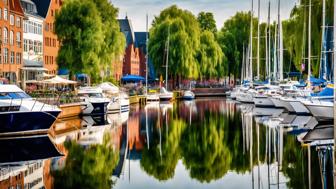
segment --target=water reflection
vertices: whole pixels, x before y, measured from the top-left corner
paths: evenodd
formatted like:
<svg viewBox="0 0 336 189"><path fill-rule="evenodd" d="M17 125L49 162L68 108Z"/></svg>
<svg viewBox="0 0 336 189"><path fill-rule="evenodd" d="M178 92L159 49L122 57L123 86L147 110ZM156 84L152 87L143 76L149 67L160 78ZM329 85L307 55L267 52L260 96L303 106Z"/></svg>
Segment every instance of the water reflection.
<svg viewBox="0 0 336 189"><path fill-rule="evenodd" d="M308 141L307 137L316 139L319 135L306 128L317 123L309 116L293 116L285 113L281 110L261 109L253 106L222 99L201 99L195 101L181 102L164 104L154 103L149 104L144 107L132 106L130 112L119 114L113 114L103 117L87 117L61 121L54 125L50 137L44 136L42 143L40 138L30 139L23 142L19 140L6 139L0 140L0 146L6 146L0 158L1 167L0 186L34 186L49 188L172 188L178 186L197 188L219 188L224 186L230 188L332 188L332 149L329 145L303 144ZM36 177L30 178L26 176L25 172L29 173L30 167L34 167ZM330 133L329 128L318 126L324 132Z"/></svg>

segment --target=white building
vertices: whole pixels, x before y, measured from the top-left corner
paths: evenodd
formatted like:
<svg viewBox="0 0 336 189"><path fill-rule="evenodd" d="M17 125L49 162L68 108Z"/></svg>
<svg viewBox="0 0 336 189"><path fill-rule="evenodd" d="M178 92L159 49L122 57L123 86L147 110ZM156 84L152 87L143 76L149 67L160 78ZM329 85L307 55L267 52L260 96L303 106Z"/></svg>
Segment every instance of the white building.
<svg viewBox="0 0 336 189"><path fill-rule="evenodd" d="M24 11L25 19L23 23L23 57L22 78L23 86L24 86L31 81L41 80L43 76L45 70L43 67L43 24L44 18L39 15L37 9L36 5L33 1L29 0L20 0L21 6Z"/></svg>

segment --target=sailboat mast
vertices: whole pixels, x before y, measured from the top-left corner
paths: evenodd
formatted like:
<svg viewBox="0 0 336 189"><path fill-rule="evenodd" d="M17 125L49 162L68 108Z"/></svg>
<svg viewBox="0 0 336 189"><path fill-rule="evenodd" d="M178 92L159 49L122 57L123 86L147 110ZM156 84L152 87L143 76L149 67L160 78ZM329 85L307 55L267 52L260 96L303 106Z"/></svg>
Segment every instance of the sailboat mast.
<svg viewBox="0 0 336 189"><path fill-rule="evenodd" d="M260 0L258 0L258 20L257 35L257 80L261 79L260 78Z"/></svg>
<svg viewBox="0 0 336 189"><path fill-rule="evenodd" d="M267 35L265 36L269 37L265 39L268 40L268 44L267 53L268 57L267 62L267 75L269 80L270 80L271 66L271 35L270 28L271 30L270 25L270 2L269 0L268 7L268 20L267 31Z"/></svg>
<svg viewBox="0 0 336 189"><path fill-rule="evenodd" d="M273 66L273 76L275 81L278 81L277 66L277 60L278 62L277 57L277 24L275 24L274 35L275 35L274 39L274 43L273 48L274 48L273 52L274 50Z"/></svg>
<svg viewBox="0 0 336 189"><path fill-rule="evenodd" d="M321 50L320 67L320 77L324 78L322 79L327 79L327 71L326 58L325 37L325 17L326 13L325 6L325 0L323 0L322 7L322 35Z"/></svg>
<svg viewBox="0 0 336 189"><path fill-rule="evenodd" d="M310 84L311 70L311 0L309 0L309 14L308 29L308 80L307 78L308 84L308 88L310 88Z"/></svg>
<svg viewBox="0 0 336 189"><path fill-rule="evenodd" d="M282 26L280 14L280 0L278 0L278 68L279 80L282 81L283 79L283 45Z"/></svg>
<svg viewBox="0 0 336 189"><path fill-rule="evenodd" d="M146 95L147 97L148 89L148 56L149 58L148 53L148 13L146 16Z"/></svg>
<svg viewBox="0 0 336 189"><path fill-rule="evenodd" d="M250 67L250 78L252 82L253 80L253 66L252 68L253 62L253 0L251 0L251 21L250 25L251 23L250 28L250 54L249 52L250 58L250 63L249 61Z"/></svg>
<svg viewBox="0 0 336 189"><path fill-rule="evenodd" d="M245 78L245 46L243 43L243 55L242 60L242 64L241 68L242 66L241 75L241 83L242 85Z"/></svg>
<svg viewBox="0 0 336 189"><path fill-rule="evenodd" d="M169 54L169 44L170 32L170 28L168 25L168 32L167 45L166 60L166 76L165 83L165 87L168 91L168 68Z"/></svg>

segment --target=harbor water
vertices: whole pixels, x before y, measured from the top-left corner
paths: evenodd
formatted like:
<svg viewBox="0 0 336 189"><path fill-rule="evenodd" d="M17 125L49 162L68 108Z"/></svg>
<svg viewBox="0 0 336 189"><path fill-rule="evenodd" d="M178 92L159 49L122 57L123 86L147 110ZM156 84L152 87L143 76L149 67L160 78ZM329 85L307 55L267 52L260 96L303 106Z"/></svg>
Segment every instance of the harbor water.
<svg viewBox="0 0 336 189"><path fill-rule="evenodd" d="M226 188L230 189L243 188L286 188L301 189L332 188L332 148L328 146L311 147L302 143L298 139L301 133L287 127L281 127L275 118L281 117L281 113L275 117L255 115L256 110L253 104L242 104L222 98L205 98L192 101L179 101L172 103L152 103L145 106L133 105L128 112L100 117L88 117L60 120L51 127L50 134L41 136L30 136L0 139L1 152L0 157L0 188L10 188L11 186L19 188L111 188L119 189L164 188ZM266 109L257 111L271 111Z"/></svg>

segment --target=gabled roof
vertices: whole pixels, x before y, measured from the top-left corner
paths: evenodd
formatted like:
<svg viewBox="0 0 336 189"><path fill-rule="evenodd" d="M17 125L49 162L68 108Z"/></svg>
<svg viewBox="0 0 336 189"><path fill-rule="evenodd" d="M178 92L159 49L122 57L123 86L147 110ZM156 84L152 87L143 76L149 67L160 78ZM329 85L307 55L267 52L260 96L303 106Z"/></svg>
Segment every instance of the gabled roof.
<svg viewBox="0 0 336 189"><path fill-rule="evenodd" d="M118 19L119 24L120 28L120 31L124 33L126 40L127 46L133 43L135 43L135 38L131 22L131 21L126 15L126 18L124 19Z"/></svg>
<svg viewBox="0 0 336 189"><path fill-rule="evenodd" d="M25 15L30 15L38 18L42 18L42 19L45 17L40 16L37 11L37 7L35 3L36 2L34 2L30 0L20 0L21 6L23 10ZM29 5L31 6L28 6Z"/></svg>
<svg viewBox="0 0 336 189"><path fill-rule="evenodd" d="M24 12L19 1L20 0L10 0L9 7L10 7L10 11L12 11L16 13L17 14L24 16Z"/></svg>
<svg viewBox="0 0 336 189"><path fill-rule="evenodd" d="M146 39L147 35L146 37L147 32L135 32L134 35L135 33L136 45L138 47L146 46Z"/></svg>
<svg viewBox="0 0 336 189"><path fill-rule="evenodd" d="M51 0L31 0L35 3L37 10L38 15L44 18L46 18L48 13L49 8L51 4Z"/></svg>

